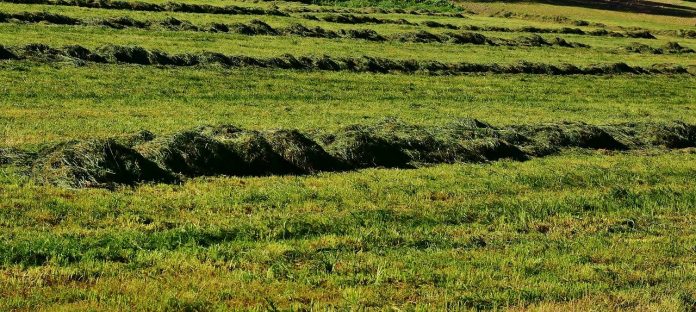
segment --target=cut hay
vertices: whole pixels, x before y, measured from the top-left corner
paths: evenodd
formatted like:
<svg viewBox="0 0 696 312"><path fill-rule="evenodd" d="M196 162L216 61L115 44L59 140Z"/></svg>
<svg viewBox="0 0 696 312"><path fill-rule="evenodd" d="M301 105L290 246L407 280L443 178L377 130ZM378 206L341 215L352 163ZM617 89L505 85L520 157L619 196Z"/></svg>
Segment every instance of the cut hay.
<svg viewBox="0 0 696 312"><path fill-rule="evenodd" d="M251 176L308 174L380 167L387 168L411 168L431 164L463 162L487 162L505 159L519 161L556 154L567 148L619 151L641 149L672 149L696 147L696 126L680 122L662 123L636 123L598 126L577 122L567 122L532 125L517 125L497 128L476 119L462 119L440 126L419 126L388 118L373 124L348 126L333 132L315 132L311 135L295 130L252 131L229 125L217 126L206 126L158 137L145 130L130 136L104 140L72 141L44 149L37 154L9 149L0 149L0 163L32 167L32 174L41 181L71 187L110 187L151 182L175 183L183 179L202 176Z"/></svg>
<svg viewBox="0 0 696 312"><path fill-rule="evenodd" d="M96 140L92 141L75 141L61 144L41 153L32 170L35 176L44 181L59 185L71 187L104 187L109 188L118 185L134 185L147 182L174 183L178 181L174 176L134 150L118 143L114 140Z"/></svg>
<svg viewBox="0 0 696 312"><path fill-rule="evenodd" d="M357 58L323 56L297 57L290 55L268 58L260 58L245 56L230 56L213 52L203 52L195 54L170 54L156 50L150 50L137 46L123 46L109 45L99 48L94 52L79 46L73 46L57 49L41 44L30 44L22 47L0 50L9 57L49 62L71 60L77 62L91 62L125 64L168 66L222 65L228 67L251 67L289 69L386 73L427 73L433 75L448 75L478 73L507 74L585 75L642 74L689 74L688 70L683 66L670 64L657 64L645 67L628 65L624 63L600 64L581 67L570 64L556 65L523 61L513 64L442 63L434 60L426 61L390 59L364 56Z"/></svg>

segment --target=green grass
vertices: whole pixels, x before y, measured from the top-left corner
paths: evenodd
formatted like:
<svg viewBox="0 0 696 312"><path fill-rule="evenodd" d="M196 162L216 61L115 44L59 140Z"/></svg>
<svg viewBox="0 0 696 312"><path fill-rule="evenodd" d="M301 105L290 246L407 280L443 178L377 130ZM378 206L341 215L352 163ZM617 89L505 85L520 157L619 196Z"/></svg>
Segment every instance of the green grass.
<svg viewBox="0 0 696 312"><path fill-rule="evenodd" d="M669 76L563 77L516 75L479 75L442 78L423 75L395 75L255 70L230 70L211 68L198 70L115 65L78 67L67 65L48 66L44 65L7 63L0 68L0 84L4 95L0 100L3 115L0 119L0 128L5 145L19 146L79 138L104 137L135 132L142 129L163 133L178 131L202 124L232 123L247 128L259 129L288 128L332 130L345 125L375 121L389 115L412 123L436 125L460 117L474 117L498 125L521 123L555 122L561 120L581 121L598 124L631 121L662 121L681 120L692 123L696 121L690 112L696 109L696 96L692 87L696 81L693 76Z"/></svg>
<svg viewBox="0 0 696 312"><path fill-rule="evenodd" d="M621 49L637 41L657 48L673 40L685 46L696 49L696 39L678 38L660 35L658 40L571 35L543 34L547 40L559 36L569 41L591 45L591 49L580 49L557 47L499 47L468 45L401 43L393 41L384 43L345 39L323 39L288 36L248 36L236 34L157 30L129 29L119 30L97 27L26 24L0 24L0 44L12 44L44 43L57 46L77 44L92 48L107 44L140 45L151 49L155 48L174 53L196 52L206 50L232 54L269 57L290 53L297 55L324 54L335 56L358 57L365 55L403 59L437 60L443 62L491 62L505 64L521 60L559 64L565 62L571 62L576 65L586 65L602 62L625 62L630 64L647 66L658 63L671 63L696 66L696 61L688 54L666 54L662 55L627 53ZM343 29L372 29L384 35L413 32L425 27L386 24L382 25L352 25L323 22L316 22L294 17L236 16L229 18L220 15L126 11L118 10L94 10L72 7L21 5L0 3L0 10L5 12L44 11L86 19L128 16L135 19L159 21L171 16L202 26L212 22L248 22L253 19L261 18L274 27L285 27L298 22L308 26L317 26L336 31ZM521 24L501 18L474 17L462 20L424 16L408 19L415 22L430 20L461 25L518 27L527 26L548 27L557 28L561 25L526 22ZM489 37L513 38L530 34L514 33L482 32ZM441 33L448 30L435 28L424 28L432 33ZM400 18L400 16L381 15L385 18Z"/></svg>
<svg viewBox="0 0 696 312"><path fill-rule="evenodd" d="M671 63L689 66L696 65L696 61L690 55L668 54L659 55L618 52L613 50L554 47L495 47L475 45L431 44L388 42L382 43L343 39L321 39L286 36L249 36L234 34L220 34L195 32L132 30L127 31L90 27L23 25L2 24L0 28L0 41L4 44L14 43L20 45L32 43L42 43L58 47L73 44L78 44L90 48L95 48L110 44L129 45L138 45L150 49L158 49L171 53L193 53L203 51L212 51L228 54L261 57L275 57L287 53L300 56L311 55L329 55L339 57L355 57L368 56L400 59L435 60L442 62L468 62L508 64L523 60L525 61L558 64L571 62L579 66L600 63L626 62L630 65L649 66L658 63ZM642 41L635 39L621 39L626 44ZM556 36L545 35L549 39ZM562 36L569 39L573 36ZM649 42L652 46L658 44Z"/></svg>
<svg viewBox="0 0 696 312"><path fill-rule="evenodd" d="M224 23L247 22L253 19L260 19L274 26L286 26L293 22L314 26L319 26L330 29L370 28L380 32L389 33L393 32L420 29L417 27L406 25L382 24L359 24L355 25L321 22L302 18L302 15L296 14L289 16L255 15L229 15L207 14L195 14L175 12L156 12L98 9L92 9L70 6L16 4L1 2L0 11L8 13L23 12L47 12L85 18L103 18L127 16L132 18L146 20L161 20L167 17L173 17L184 20L188 20L197 24L204 24L213 22ZM561 24L527 21L517 21L501 18L494 18L482 16L472 16L465 19L442 16L414 15L405 14L369 14L373 17L385 19L405 19L412 22L435 21L459 25L488 25L480 21L487 21L491 24L515 25L519 23L523 25L531 25L535 26L542 25L561 26ZM335 15L337 13L311 13L315 16ZM434 32L438 29L429 29Z"/></svg>
<svg viewBox="0 0 696 312"><path fill-rule="evenodd" d="M521 162L503 161L481 164L446 164L409 170L379 169L300 176L194 178L181 185L147 185L114 189L71 189L42 183L27 174L27 168L0 165L0 310L30 311L119 310L170 311L328 309L430 310L449 309L693 311L696 307L696 179L696 149L673 150L652 149L630 152L567 150L558 155ZM598 124L679 120L696 125L696 76L688 75L549 76L545 75L481 75L443 76L196 67L189 68L89 64L77 67L74 62L4 61L0 63L0 146L31 149L68 140L114 137L146 129L162 135L206 124L232 124L251 129L335 130L346 125L371 123L389 116L417 125L439 125L461 117L472 117L497 125L531 124L576 121ZM566 40L591 44L591 49L501 47L441 44L413 44L165 31L0 23L0 44L46 43L55 46L78 44L91 48L107 44L134 44L178 54L208 50L235 55L276 56L286 53L299 55L370 56L450 62L514 63L520 60L578 65L622 61L633 65L668 63L696 66L693 55L638 55L616 50L635 41L657 46L672 40L696 49L696 40L661 35L655 40L562 35ZM461 6L482 13L465 19L401 14L374 14L379 17L469 25L560 27L568 25L544 17L561 15L601 23L614 30L633 25L654 30L694 29L693 20L527 3L466 3ZM403 25L347 25L310 21L299 17L241 16L108 10L0 3L1 12L45 11L89 19L122 16L156 21L171 16L198 24L246 22L257 17L278 28L295 22L332 29L370 28L384 34L421 30L440 32L445 30ZM342 6L419 7L420 1L349 0L334 4ZM270 7L271 3L207 0L198 3ZM439 1L425 1L428 9L452 10ZM489 17L503 10L531 16ZM486 32L486 36L515 37L523 34ZM281 2L280 7L298 7L302 4Z"/></svg>
<svg viewBox="0 0 696 312"><path fill-rule="evenodd" d="M575 65L588 65L598 63L626 62L631 65L648 66L653 64L670 63L696 67L696 58L689 54L665 54L661 55L629 53L621 49L637 41L655 47L664 45L670 41L677 41L684 46L696 49L696 39L690 39L661 36L657 40L588 36L547 34L541 35L548 40L558 36L572 42L588 44L592 48L536 47L499 47L468 45L403 43L391 41L385 43L346 39L324 39L289 36L247 36L238 34L136 29L126 29L120 30L97 27L0 23L0 44L14 44L43 43L55 46L79 44L89 48L99 47L107 44L140 45L149 49L159 49L172 53L193 53L205 50L231 54L238 54L261 57L273 57L288 53L296 55L325 55L349 57L369 56L402 59L435 60L443 62L470 62L507 64L519 61L539 62L557 64L570 62ZM213 22L247 22L260 16L234 16L230 18L218 15L87 9L72 7L20 5L0 3L0 10L5 12L46 11L87 19L126 16L141 20L161 20L171 16L203 25ZM284 27L297 22L310 26L319 26L332 30L369 28L386 35L416 31L425 27L397 25L351 25L311 21L294 17L265 17L260 17L274 27ZM519 27L523 26L561 27L551 24L509 22L504 18L489 18L476 16L469 19L457 20L425 16L407 18L416 22L431 20L460 25ZM483 32L489 37L513 38L530 34ZM424 28L429 32L440 33L446 29ZM400 18L400 16L381 15L385 18Z"/></svg>
<svg viewBox="0 0 696 312"><path fill-rule="evenodd" d="M0 206L2 247L0 257L4 279L0 279L0 307L5 309L34 307L74 309L120 309L130 306L146 306L154 310L183 306L268 308L269 303L283 309L295 306L378 307L401 306L442 307L446 304L483 308L573 302L587 297L611 307L679 309L694 299L694 251L693 203L696 198L692 176L696 173L696 158L694 153L674 153L608 155L576 153L522 163L502 162L490 165L447 165L415 170L367 170L363 172L302 177L198 179L181 186L150 186L113 192L97 190L75 191L35 185L4 170Z"/></svg>
<svg viewBox="0 0 696 312"><path fill-rule="evenodd" d="M252 19L262 19L272 25L286 25L292 22L298 22L309 25L315 25L330 29L343 28L369 28L388 33L397 31L412 30L419 28L406 25L381 24L373 25L364 25L336 24L321 22L316 22L302 18L297 14L290 16L236 15L196 14L173 12L156 12L100 9L91 9L72 6L66 6L23 4L16 4L1 2L0 11L10 13L14 12L35 11L55 13L81 17L83 18L98 17L104 18L126 16L138 19L163 19L170 16L191 21L195 23L203 24L213 22L227 23L238 22L247 22ZM458 18L443 16L437 16L402 14L375 14L369 15L377 18L404 19L414 22L421 22L429 20L459 25L498 26L517 27L526 26L549 27L563 27L569 25L549 20L528 20L497 17L491 17L484 15L468 15L464 18ZM298 4L280 4L279 8L296 8ZM227 4L251 6L251 3L242 2L232 2ZM264 8L269 8L267 1L266 2L252 4ZM310 15L321 16L332 13L314 13ZM578 26L578 28L588 29L597 27L588 27ZM438 29L428 29L433 32ZM673 29L681 29L679 26Z"/></svg>

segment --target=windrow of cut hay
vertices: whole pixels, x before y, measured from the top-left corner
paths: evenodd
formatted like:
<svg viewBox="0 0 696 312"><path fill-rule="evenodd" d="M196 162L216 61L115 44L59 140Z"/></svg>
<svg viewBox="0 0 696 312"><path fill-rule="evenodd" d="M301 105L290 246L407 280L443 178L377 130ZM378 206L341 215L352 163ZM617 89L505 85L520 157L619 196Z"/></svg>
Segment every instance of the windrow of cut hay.
<svg viewBox="0 0 696 312"><path fill-rule="evenodd" d="M172 17L159 21L142 21L127 17L80 19L58 14L42 12L26 12L9 14L0 12L0 22L17 21L31 23L46 23L68 25L100 26L118 29L130 28L149 29L160 29L178 31L216 32L225 33L235 33L244 35L293 36L332 39L356 39L379 42L388 41L395 41L407 43L435 43L491 45L496 46L526 46L530 47L553 46L576 48L586 48L590 46L580 43L570 42L558 37L548 40L538 35L522 36L512 39L488 37L478 33L467 32L436 34L425 31L410 32L387 35L383 35L371 29L328 30L318 26L310 27L298 23L294 23L286 27L275 28L260 20L253 20L248 23L236 23L232 24L214 23L203 26L197 26L188 21L176 19Z"/></svg>
<svg viewBox="0 0 696 312"><path fill-rule="evenodd" d="M454 12L438 12L424 9L416 10L369 8L360 9L354 8L318 7L292 7L280 8L276 6L269 8L227 5L228 6L217 6L205 4L200 4L177 2L168 2L161 4L148 2L136 1L102 0L0 0L2 2L21 4L35 4L65 6L74 6L86 8L155 12L170 12L193 13L215 14L234 15L262 15L289 16L290 13L329 13L352 14L403 14L416 15L439 16L457 18L466 18L463 14Z"/></svg>
<svg viewBox="0 0 696 312"><path fill-rule="evenodd" d="M322 16L308 15L302 15L303 18L311 20L319 20L332 23L353 24L393 24L400 25L421 26L433 28L443 28L452 30L481 31L517 33L557 34L569 34L595 36L622 37L648 39L655 39L655 37L650 31L644 30L628 30L620 32L616 31L611 31L604 28L585 30L578 28L563 27L559 28L554 28L530 26L526 26L514 28L499 26L456 25L449 23L442 23L435 21L425 21L418 23L402 19L394 19L348 14L327 14Z"/></svg>
<svg viewBox="0 0 696 312"><path fill-rule="evenodd" d="M565 16L557 16L559 15L549 16L521 13L517 13L506 11L500 11L489 15L490 17L523 19L526 20L537 20L541 21L573 25L574 26L582 26L597 27L603 29L607 27L606 24L573 19ZM625 31L630 34L628 37L649 39L654 38L653 34L656 34L675 37L690 38L696 38L696 30L690 29L647 29L643 27L614 25L613 28ZM477 14L474 12L468 12L471 14Z"/></svg>
<svg viewBox="0 0 696 312"><path fill-rule="evenodd" d="M602 36L618 38L656 39L655 35L660 35L673 37L692 38L696 38L696 31L689 29L680 29L676 30L664 29L649 29L638 27L630 27L614 26L618 30L610 30L607 25L601 24L595 24L582 21L575 21L571 23L573 26L593 27L589 29L583 29L576 27L546 27L530 26L510 27L486 25L486 26L445 23L430 20L421 22L415 22L400 18L383 18L370 16L351 14L324 14L320 15L308 14L304 14L300 17L310 20L346 24L388 24L417 26L433 28L443 28L452 30L481 31L516 33L559 34L568 34L592 36ZM560 18L560 20L552 20L555 22L568 22Z"/></svg>
<svg viewBox="0 0 696 312"><path fill-rule="evenodd" d="M293 23L287 27L274 29L264 22L256 19L246 24L242 23L227 24L215 22L204 25L196 25L192 22L171 17L161 20L139 20L126 16L106 18L82 18L67 16L62 14L46 12L20 12L12 13L0 12L0 22L45 23L60 25L100 26L118 29L130 28L149 29L162 29L178 31L219 32L231 32L248 35L295 35L307 37L328 38L344 38L363 39L373 41L403 38L405 34L381 35L371 29L353 29L333 31L317 26L306 26L299 23ZM432 21L425 21L420 23L410 22L404 19L387 19L364 16L341 14L343 15L328 15L318 18L312 15L303 15L304 18L312 20L322 20L326 22L350 24L383 24L387 23L466 31L465 33L446 33L442 35L427 33L432 37L439 37L438 42L450 42L457 43L455 39L472 31L483 31L517 33L548 34L564 34L655 39L649 31L630 31L620 32L598 29L586 31L578 28L556 28L524 27L514 28L491 26L480 26L468 25L460 26ZM515 40L508 40L500 38L491 38L485 42L492 44L514 45ZM576 46L583 46L578 44L572 44Z"/></svg>
<svg viewBox="0 0 696 312"><path fill-rule="evenodd" d="M101 9L111 9L137 11L197 13L237 15L260 15L283 16L289 17L293 13L328 13L327 15L319 16L303 14L302 18L338 23L356 24L361 23L414 25L458 30L479 31L575 34L598 36L624 37L650 39L654 39L654 33L670 36L689 38L696 38L696 31L688 29L676 30L660 30L630 29L623 32L605 30L606 25L571 20L561 17L553 17L552 21L570 23L576 26L595 26L601 29L583 30L576 28L541 28L532 26L516 28L493 26L482 26L468 25L458 26L448 23L441 23L434 21L427 21L420 23L410 22L404 19L393 19L372 17L365 14L398 14L421 15L466 18L462 13L446 13L423 10L413 10L370 8L364 9L320 7L290 7L282 9L275 7L269 9L254 7L226 6L222 7L202 4L169 2L162 4L134 1L77 0L0 0L2 2L25 4L34 4L72 6ZM502 16L498 14L493 16Z"/></svg>
<svg viewBox="0 0 696 312"><path fill-rule="evenodd" d="M663 123L635 123L599 126L576 122L498 127L473 119L461 119L442 126L419 126L392 119L386 119L372 124L348 126L334 132L286 130L255 131L242 129L231 125L206 126L167 135L156 136L148 132L117 138L67 142L48 147L33 155L13 150L14 155L30 155L23 158L21 165L30 167L32 176L43 182L70 187L111 187L152 182L159 183L179 183L187 178L203 176L253 176L310 174L320 172L334 172L378 167L391 168L410 168L430 164L465 162L481 163L505 159L521 161L555 154L567 148L620 151L659 148L663 149L696 148L696 126L679 122ZM1 155L4 164L12 163L12 159Z"/></svg>
<svg viewBox="0 0 696 312"><path fill-rule="evenodd" d="M635 42L622 48L621 51L632 53L647 54L686 54L695 53L696 51L693 49L683 46L676 42L669 42L663 46L659 47L652 47L652 46L636 42Z"/></svg>
<svg viewBox="0 0 696 312"><path fill-rule="evenodd" d="M84 7L85 8L108 9L138 11L155 12L171 12L194 13L237 15L261 15L288 16L288 13L272 8L267 9L258 7L236 6L232 5L224 6L216 6L205 4L199 4L172 2L161 4L137 1L121 1L87 0L0 0L2 2L22 4L35 4Z"/></svg>
<svg viewBox="0 0 696 312"><path fill-rule="evenodd" d="M345 7L318 6L292 6L281 9L285 12L292 13L317 13L340 14L358 14L362 15L381 14L397 14L419 16L428 16L445 17L466 19L467 17L464 13L469 14L473 14L473 12L443 12L421 8L421 9L388 8L374 7L349 8Z"/></svg>
<svg viewBox="0 0 696 312"><path fill-rule="evenodd" d="M303 12L325 12L329 11L340 12L360 12L364 14L399 14L422 15L438 15L455 17L461 16L465 10L451 2L444 1L426 3L427 7L411 7L419 3L424 3L427 1L416 0L415 2L403 1L403 3L395 2L388 3L389 8L380 7L378 2L366 3L362 3L357 7L352 1L338 0L288 0L287 2L293 2L305 4L302 6L295 6L291 8ZM277 2L274 0L256 0L266 2ZM466 13L474 13L467 10ZM341 6L346 4L350 6Z"/></svg>
<svg viewBox="0 0 696 312"><path fill-rule="evenodd" d="M347 71L361 73L402 73L406 74L423 73L434 75L450 75L480 73L505 74L585 75L638 74L688 74L688 69L680 65L668 64L657 64L647 67L617 63L582 66L563 64L559 65L527 62L523 61L511 64L488 64L463 62L459 63L445 63L427 60L396 60L366 56L360 57L304 56L298 57L288 54L278 57L264 58L245 56L231 56L213 52L204 52L193 54L170 54L157 50L150 50L137 46L106 45L93 51L78 45L55 48L42 44L29 44L24 46L11 48L0 45L0 60L20 60L25 59L45 62L70 61L76 64L85 64L85 62L169 66L187 66L218 65L232 68L241 67L305 70L338 71Z"/></svg>

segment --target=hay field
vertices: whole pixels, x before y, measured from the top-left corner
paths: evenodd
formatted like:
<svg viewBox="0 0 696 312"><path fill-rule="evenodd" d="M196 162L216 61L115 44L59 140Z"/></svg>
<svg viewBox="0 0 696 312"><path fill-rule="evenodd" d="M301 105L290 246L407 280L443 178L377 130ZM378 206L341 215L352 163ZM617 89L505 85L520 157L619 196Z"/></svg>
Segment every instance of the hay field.
<svg viewBox="0 0 696 312"><path fill-rule="evenodd" d="M696 38L696 6L693 1L547 0L543 1L347 0L245 1L240 0L108 1L76 0L0 0L0 311L85 311L374 310L692 311L696 310Z"/></svg>

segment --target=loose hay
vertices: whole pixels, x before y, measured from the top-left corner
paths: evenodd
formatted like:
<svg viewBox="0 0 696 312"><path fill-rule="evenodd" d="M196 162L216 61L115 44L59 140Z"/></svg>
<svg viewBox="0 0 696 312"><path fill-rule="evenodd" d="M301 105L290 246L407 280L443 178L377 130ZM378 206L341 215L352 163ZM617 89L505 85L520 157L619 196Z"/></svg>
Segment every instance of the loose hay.
<svg viewBox="0 0 696 312"><path fill-rule="evenodd" d="M669 42L663 46L655 48L645 44L634 42L629 45L624 47L623 50L629 52L633 53L650 54L679 54L696 53L693 49L683 46L676 42Z"/></svg>
<svg viewBox="0 0 696 312"><path fill-rule="evenodd" d="M36 157L35 153L20 150L13 148L0 148L0 166L5 165L16 165L21 166L29 164L33 161Z"/></svg>
<svg viewBox="0 0 696 312"><path fill-rule="evenodd" d="M13 59L18 59L18 56L9 49L3 45L0 45L0 60Z"/></svg>
<svg viewBox="0 0 696 312"><path fill-rule="evenodd" d="M242 162L240 158L234 153L227 148L220 142L208 136L203 135L195 131L187 131L170 136L157 138L140 146L136 147L144 156L152 160L161 166L173 172L187 176L220 175L229 175L237 173L238 167Z"/></svg>
<svg viewBox="0 0 696 312"><path fill-rule="evenodd" d="M680 122L664 123L639 123L598 126L575 122L534 125L520 125L497 128L475 119L461 119L449 124L428 127L408 124L396 119L386 119L373 124L349 126L332 133L315 132L311 135L295 130L251 131L228 125L199 127L191 130L157 137L145 130L131 136L105 140L73 141L46 148L36 155L18 150L0 149L0 164L26 165L32 168L32 174L41 181L71 187L110 187L151 182L175 183L189 177L226 175L233 176L249 176L307 174L325 171L332 172L375 167L398 168L412 168L427 164L463 162L485 162L507 159L518 161L555 154L566 148L600 149L622 151L631 149L696 147L696 126Z"/></svg>
<svg viewBox="0 0 696 312"><path fill-rule="evenodd" d="M339 161L327 153L321 146L298 131L296 130L279 130L266 133L264 135L274 152L284 159L294 167L292 171L303 173L314 173L322 171L334 171L340 169L342 166Z"/></svg>
<svg viewBox="0 0 696 312"><path fill-rule="evenodd" d="M124 1L112 0L108 1L98 0L3 0L6 2L26 4L60 5L65 6L75 6L89 8L158 12L168 11L175 12L217 14L234 15L256 15L289 16L290 13L339 13L343 14L354 13L362 14L373 13L378 13L382 14L391 13L419 15L442 16L460 18L466 18L460 13L444 13L427 10L415 10L407 11L399 9L378 9L374 8L365 10L355 9L323 7L315 8L304 7L304 6L281 9L274 7L267 9L257 7L237 6L233 5L217 6L202 4L171 2L160 4L137 1Z"/></svg>
<svg viewBox="0 0 696 312"><path fill-rule="evenodd" d="M635 74L689 74L688 70L683 66L668 64L657 64L647 67L631 66L624 63L602 64L580 67L569 64L556 65L526 62L505 65L493 64L459 63L442 63L435 61L397 60L371 57L351 58L340 58L327 56L315 57L296 57L288 55L272 58L257 58L245 56L230 56L213 52L203 52L196 54L170 54L156 50L150 50L137 46L123 46L109 45L99 48L94 52L79 46L72 46L61 49L57 49L41 44L30 44L23 47L8 50L10 54L20 59L31 59L49 62L68 60L86 62L117 63L145 65L184 66L209 65L220 65L230 67L253 67L291 69L341 71L384 73L415 73L422 72L435 75L448 75L473 73L518 74L584 75Z"/></svg>
<svg viewBox="0 0 696 312"><path fill-rule="evenodd" d="M159 167L156 163L147 159L133 149L118 143L114 140L96 140L94 141L77 141L60 144L46 151L42 152L38 159L33 166L34 175L42 180L59 185L73 187L112 187L118 185L134 185L139 183L148 182L175 183L177 179L169 172Z"/></svg>
<svg viewBox="0 0 696 312"><path fill-rule="evenodd" d="M517 46L543 46L554 45L571 48L589 46L578 43L570 43L561 38L557 38L551 41L547 41L536 35L510 40L499 38L487 38L481 34L459 33L434 34L426 31L412 32L384 36L371 29L355 29L332 31L318 26L310 27L296 23L284 28L274 28L261 20L255 19L246 24L242 23L237 23L229 25L221 23L212 23L206 26L197 26L188 21L178 19L170 17L160 21L139 21L128 17L79 19L57 14L42 14L31 12L4 14L0 11L0 22L11 20L19 20L25 22L94 26L94 25L119 29L130 27L146 29L157 29L162 28L175 31L230 32L251 36L262 35L269 35L273 36L288 35L316 38L325 38L330 39L337 38L358 39L379 42L389 40L404 42L419 43L447 42L454 44L483 44ZM438 25L451 29L460 29L453 25L448 26L434 22L425 22L429 25ZM361 20L372 20L372 17L355 17ZM390 22L404 23L400 20L386 20ZM473 31L473 28L482 29L477 27L465 28ZM375 19L373 20L385 22L384 20ZM546 32L541 29L536 29L540 32ZM489 27L482 30L492 29Z"/></svg>

